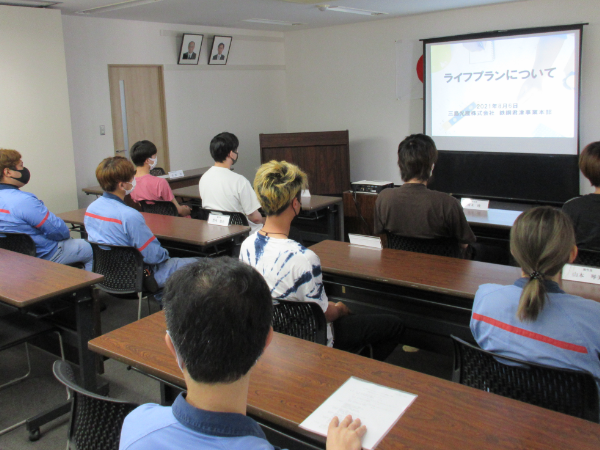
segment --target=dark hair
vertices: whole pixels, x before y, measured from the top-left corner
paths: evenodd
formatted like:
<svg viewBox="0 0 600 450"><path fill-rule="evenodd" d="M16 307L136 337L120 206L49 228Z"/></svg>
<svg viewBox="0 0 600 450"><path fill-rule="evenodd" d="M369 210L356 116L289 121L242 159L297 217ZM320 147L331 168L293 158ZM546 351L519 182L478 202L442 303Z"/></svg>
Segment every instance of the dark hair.
<svg viewBox="0 0 600 450"><path fill-rule="evenodd" d="M218 44L218 47L222 47L221 46L225 47L225 44L222 42Z"/></svg>
<svg viewBox="0 0 600 450"><path fill-rule="evenodd" d="M130 150L130 156L132 161L135 165L139 167L143 166L146 160L154 155L158 152L156 145L150 141L146 140L142 140L137 142L133 144Z"/></svg>
<svg viewBox="0 0 600 450"><path fill-rule="evenodd" d="M571 220L564 212L551 207L546 206L534 208L521 214L514 223L510 235L510 251L525 274L530 277L523 289L517 311L517 317L522 321L535 321L544 306L547 295L544 280L556 275L568 261L572 250L575 245L575 235Z"/></svg>
<svg viewBox="0 0 600 450"><path fill-rule="evenodd" d="M135 169L132 163L124 157L118 156L105 158L98 166L95 173L98 181L103 190L107 192L114 192L117 188L119 182L128 182L132 180L135 174Z"/></svg>
<svg viewBox="0 0 600 450"><path fill-rule="evenodd" d="M224 162L227 157L231 151L236 151L239 145L239 141L237 137L233 134L228 132L222 132L214 137L211 141L210 146L210 152L215 162Z"/></svg>
<svg viewBox="0 0 600 450"><path fill-rule="evenodd" d="M236 259L228 257L215 258L204 258L179 270L172 275L166 284L163 299L167 325L173 343L189 374L195 381L203 383L231 383L242 377L252 368L264 349L272 320L272 300L269 287L262 276L252 267Z"/></svg>
<svg viewBox="0 0 600 450"><path fill-rule="evenodd" d="M422 181L428 181L431 175L431 171L433 164L437 161L438 155L435 143L430 136L422 134L412 134L404 139L399 145L398 150L398 164L400 169L402 181L407 182L414 179Z"/></svg>
<svg viewBox="0 0 600 450"><path fill-rule="evenodd" d="M582 173L591 183L594 187L600 187L600 141L588 144L580 154L579 167Z"/></svg>

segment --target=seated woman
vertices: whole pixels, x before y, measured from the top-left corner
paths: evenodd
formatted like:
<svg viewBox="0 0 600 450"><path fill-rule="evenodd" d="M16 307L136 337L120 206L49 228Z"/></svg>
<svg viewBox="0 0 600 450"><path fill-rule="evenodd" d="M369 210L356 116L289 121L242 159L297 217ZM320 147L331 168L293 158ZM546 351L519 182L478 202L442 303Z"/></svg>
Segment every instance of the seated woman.
<svg viewBox="0 0 600 450"><path fill-rule="evenodd" d="M600 387L600 329L598 325L600 316L600 303L564 293L558 284L563 266L576 258L577 249L571 220L562 211L549 207L537 207L520 215L511 230L510 245L511 252L521 268L522 277L510 286L487 284L480 286L475 297L470 327L474 337L481 348L502 355L541 364L589 372L596 378L596 382Z"/></svg>
<svg viewBox="0 0 600 450"><path fill-rule="evenodd" d="M157 164L157 149L154 143L147 140L137 141L131 148L130 153L131 160L136 167L135 179L136 183L136 188L131 194L132 201L138 202L142 200L151 201L161 201L172 202L175 206L179 215L185 217L190 217L191 210L188 206L180 205L174 197L173 193L169 184L166 179L151 175L150 172Z"/></svg>
<svg viewBox="0 0 600 450"><path fill-rule="evenodd" d="M581 172L591 183L596 188L593 193L572 199L565 203L562 210L570 217L574 225L577 246L581 249L588 249L600 251L600 141L591 143L585 147L580 156L579 165Z"/></svg>

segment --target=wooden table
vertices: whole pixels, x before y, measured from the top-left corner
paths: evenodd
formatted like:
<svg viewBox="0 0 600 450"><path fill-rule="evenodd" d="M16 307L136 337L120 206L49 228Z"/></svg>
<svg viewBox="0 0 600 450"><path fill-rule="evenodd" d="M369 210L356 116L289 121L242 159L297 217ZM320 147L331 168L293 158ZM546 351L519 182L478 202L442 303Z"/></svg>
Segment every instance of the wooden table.
<svg viewBox="0 0 600 450"><path fill-rule="evenodd" d="M324 440L298 428L299 424L351 376L416 394L417 398L377 448L381 450L400 449L490 449L597 449L600 445L600 425L405 369L276 333L274 339L253 370L251 377L248 400L248 413L262 423L275 426L305 438L311 442ZM163 312L153 315L90 341L90 350L115 359L168 382L185 387L183 377L174 359L164 344L165 324Z"/></svg>
<svg viewBox="0 0 600 450"><path fill-rule="evenodd" d="M17 308L24 309L48 300L63 299L73 304L75 311L75 330L58 323L64 342L77 348L80 371L80 385L93 392L98 392L95 355L88 350L88 341L94 337L94 315L92 291L93 285L103 280L104 276L79 269L10 251L0 249L0 301ZM69 402L26 421L28 430L33 433L42 425L70 411Z"/></svg>
<svg viewBox="0 0 600 450"><path fill-rule="evenodd" d="M344 233L343 206L342 198L316 195L309 197L301 197L302 213L294 220L293 225L301 230L303 239L313 242L319 242L326 239L335 240L343 240ZM198 186L185 187L173 191L174 196L181 198L183 201L190 200L201 200ZM325 223L321 220L323 213L325 217Z"/></svg>
<svg viewBox="0 0 600 450"><path fill-rule="evenodd" d="M334 241L324 241L311 247L321 260L324 282L328 296L341 299L357 312L389 312L400 316L408 328L405 338L406 342L421 348L451 353L451 344L448 337L453 334L466 340L473 341L469 326L474 296L479 286L488 283L510 285L522 275L520 269L515 267L389 249L377 250ZM563 281L562 286L565 291L571 294L600 301L600 289L591 284Z"/></svg>
<svg viewBox="0 0 600 450"><path fill-rule="evenodd" d="M227 227L209 224L205 221L179 217L162 215L142 212L146 223L152 232L159 240L182 244L186 246L190 246L197 247L201 250L221 244L230 241L237 241L248 236L250 229L249 227L237 225L231 225ZM63 213L56 215L68 223L79 227L83 227L86 209L80 209Z"/></svg>

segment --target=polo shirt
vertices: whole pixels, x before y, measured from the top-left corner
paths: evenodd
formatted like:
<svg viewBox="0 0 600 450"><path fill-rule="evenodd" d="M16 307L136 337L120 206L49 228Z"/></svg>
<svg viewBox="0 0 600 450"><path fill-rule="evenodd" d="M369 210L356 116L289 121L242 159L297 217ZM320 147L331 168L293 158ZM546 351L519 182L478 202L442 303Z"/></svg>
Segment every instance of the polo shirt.
<svg viewBox="0 0 600 450"><path fill-rule="evenodd" d="M395 234L407 237L423 239L437 239L452 238L463 244L472 244L477 240L467 221L461 205L456 199L445 193L428 189L426 185L419 183L406 183L398 188L386 189L379 193L375 206L374 215L374 234L380 234L386 231Z"/></svg>
<svg viewBox="0 0 600 450"><path fill-rule="evenodd" d="M600 194L590 194L570 200L563 205L563 211L571 218L575 230L577 246L582 249L600 250Z"/></svg>
<svg viewBox="0 0 600 450"><path fill-rule="evenodd" d="M185 394L181 393L171 407L165 407L155 404L146 404L137 408L126 417L121 432L119 450L169 450L173 449L184 450L216 449L221 450L272 450L277 449L267 441L264 433L256 421L246 416L236 413L213 412L195 408L185 400Z"/></svg>
<svg viewBox="0 0 600 450"><path fill-rule="evenodd" d="M167 180L163 178L154 176L150 174L147 174L139 177L135 177L136 185L130 195L132 199L136 202L143 200L150 201L164 201L171 202L174 198L174 196L170 186Z"/></svg>

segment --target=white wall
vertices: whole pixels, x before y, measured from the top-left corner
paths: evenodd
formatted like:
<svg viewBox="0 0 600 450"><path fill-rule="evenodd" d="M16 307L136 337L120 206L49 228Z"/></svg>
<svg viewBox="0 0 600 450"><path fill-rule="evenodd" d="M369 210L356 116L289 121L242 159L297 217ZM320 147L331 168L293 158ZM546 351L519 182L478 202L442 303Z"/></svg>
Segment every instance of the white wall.
<svg viewBox="0 0 600 450"><path fill-rule="evenodd" d="M93 199L80 192L82 188L97 184L94 171L101 159L114 154L108 79L108 64L164 64L166 104L171 170L208 166L214 163L209 152L209 143L213 136L222 131L234 132L240 140L240 161L235 167L237 171L252 180L260 162L258 133L286 132L285 58L283 33L190 26L69 16L63 16L68 78L79 202L80 207L87 206ZM205 34L199 66L176 66L181 32ZM227 66L205 65L213 34L234 35ZM100 136L99 125L106 125L106 136Z"/></svg>
<svg viewBox="0 0 600 450"><path fill-rule="evenodd" d="M398 144L406 135L422 131L422 100L396 100L395 40L416 41L421 39L502 29L544 26L589 22L589 26L584 27L583 39L580 141L583 145L600 139L597 120L597 106L600 102L600 5L597 0L529 0L523 2L454 10L365 23L311 30L292 31L285 34L287 98L288 108L288 132L350 129L351 180L374 179L401 182L396 162ZM588 181L582 178L581 193L592 192Z"/></svg>
<svg viewBox="0 0 600 450"><path fill-rule="evenodd" d="M75 181L75 167L73 161L73 149L62 26L60 11L19 7L0 6L0 147L18 150L22 154L24 163L31 171L31 181L22 190L34 193L56 214L76 208Z"/></svg>

